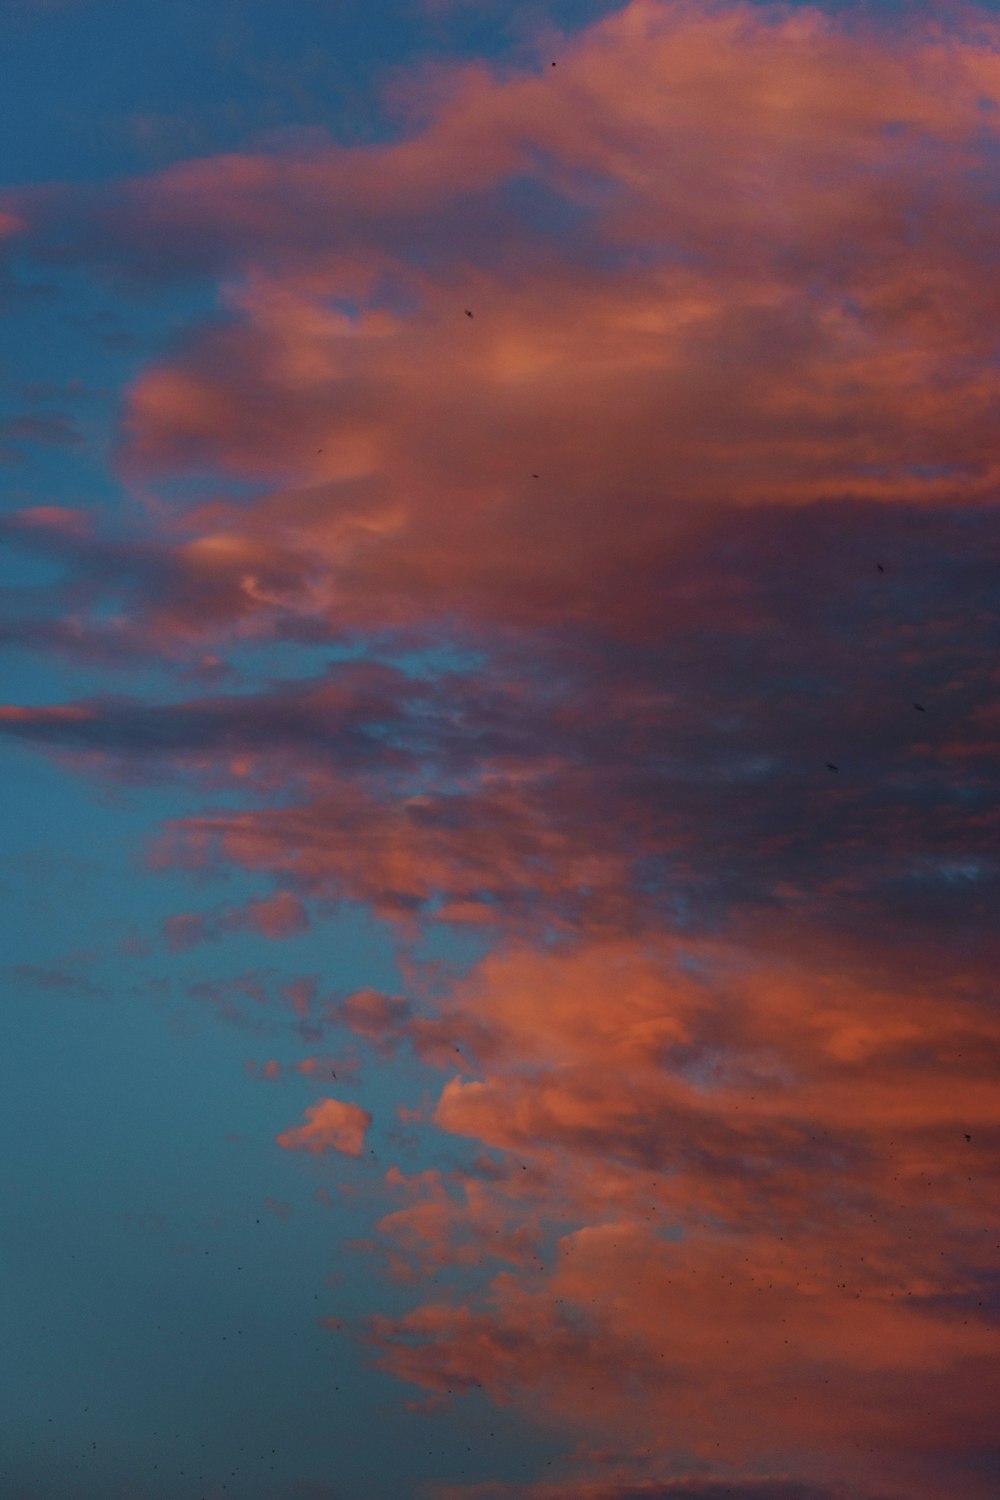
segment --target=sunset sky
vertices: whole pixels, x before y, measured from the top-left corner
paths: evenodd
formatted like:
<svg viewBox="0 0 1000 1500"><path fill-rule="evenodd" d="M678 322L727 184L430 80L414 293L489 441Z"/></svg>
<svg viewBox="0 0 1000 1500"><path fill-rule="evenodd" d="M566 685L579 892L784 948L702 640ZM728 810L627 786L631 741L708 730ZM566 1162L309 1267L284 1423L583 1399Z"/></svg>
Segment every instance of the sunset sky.
<svg viewBox="0 0 1000 1500"><path fill-rule="evenodd" d="M778 6L687 0L3 0L0 132L0 635L3 639L0 1080L0 1496L14 1500L998 1500L1000 1482L1000 14L967 6Z"/></svg>

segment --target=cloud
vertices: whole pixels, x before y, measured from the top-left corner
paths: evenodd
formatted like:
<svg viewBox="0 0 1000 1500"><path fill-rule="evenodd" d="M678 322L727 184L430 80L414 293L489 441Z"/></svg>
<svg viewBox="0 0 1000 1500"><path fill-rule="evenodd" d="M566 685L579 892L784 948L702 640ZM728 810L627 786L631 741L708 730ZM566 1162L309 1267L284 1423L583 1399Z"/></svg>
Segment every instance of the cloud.
<svg viewBox="0 0 1000 1500"><path fill-rule="evenodd" d="M215 935L210 930L204 916L198 913L179 913L165 919L163 925L165 941L169 950L173 952L183 951Z"/></svg>
<svg viewBox="0 0 1000 1500"><path fill-rule="evenodd" d="M453 993L453 1011L469 1011L492 1037L491 1055L480 1079L451 1078L439 1098L436 1121L498 1153L505 1169L491 1174L486 1222L474 1190L464 1203L435 1179L411 1182L412 1204L380 1225L414 1268L500 1264L482 1299L425 1302L410 1313L373 1319L371 1334L387 1369L436 1393L484 1389L496 1400L538 1410L665 1462L680 1448L739 1470L761 1452L796 1452L801 1479L819 1482L826 1462L802 1456L837 1453L842 1476L896 1493L937 1495L942 1462L978 1495L982 1482L961 1458L986 1440L989 1401L982 1382L991 1347L990 1264L980 1185L994 1170L999 1121L989 1075L1000 1037L984 971L978 996L966 971L945 1006L937 984L859 967L858 954L755 952L744 935L739 946L657 939L647 932L639 942L491 956ZM970 1306L945 1311L932 1288L967 1286ZM936 1412L933 1434L918 1440L911 1419L914 1408ZM511 1236L533 1224L534 1249L512 1254Z"/></svg>
<svg viewBox="0 0 1000 1500"><path fill-rule="evenodd" d="M291 1205L283 1200L277 1199L270 1197L265 1197L263 1201L263 1205L266 1210L280 1220L286 1220L291 1216L293 1211Z"/></svg>
<svg viewBox="0 0 1000 1500"><path fill-rule="evenodd" d="M127 638L138 658L191 668L181 694L4 707L0 730L115 777L178 778L210 804L166 828L152 863L267 876L272 895L167 921L174 949L241 930L280 938L349 900L396 924L403 993L369 985L323 1000L318 979L249 972L189 989L224 1017L260 1027L276 1005L303 1030L337 1024L399 1065L425 1099L398 1112L453 1164L385 1178L386 1206L372 1238L414 1304L373 1319L368 1332L384 1367L434 1397L477 1390L620 1455L534 1493L546 1500L805 1500L992 1496L997 1144L997 679L996 262L997 20L974 12L936 22L637 0L565 42L555 73L455 65L415 80L400 140L357 150L321 142L187 162L143 180L14 194L31 253L152 278L211 273L225 282L223 315L140 371L126 396L119 477L161 498L148 523L112 534L65 507L39 507L6 517L4 535L60 564L64 578L11 633L58 648ZM284 1149L361 1155L371 1115L323 1098L277 1140ZM337 659L305 676L217 688L248 647L336 647ZM467 933L481 955L461 972L415 956L434 926ZM308 1056L282 1069L320 1078L337 1060Z"/></svg>
<svg viewBox="0 0 1000 1500"><path fill-rule="evenodd" d="M360 1062L358 1058L338 1056L310 1056L300 1059L295 1065L298 1071L306 1076L333 1077L345 1082L355 1081L360 1068Z"/></svg>
<svg viewBox="0 0 1000 1500"><path fill-rule="evenodd" d="M163 933L167 948L173 952L183 951L206 941L218 941L228 934L248 929L273 940L299 935L309 929L309 917L303 902L293 891L278 891L271 897L252 899L240 907L225 907L202 913L178 913L163 920Z"/></svg>
<svg viewBox="0 0 1000 1500"><path fill-rule="evenodd" d="M405 1034L412 1015L412 1006L404 997L387 995L371 989L354 992L338 1006L336 1014L352 1031L381 1046L390 1046L401 1036Z"/></svg>
<svg viewBox="0 0 1000 1500"><path fill-rule="evenodd" d="M608 1483L585 1481L576 1484L544 1483L527 1486L486 1485L442 1488L438 1492L443 1500L844 1500L844 1492L838 1488L801 1483L795 1480L781 1477L717 1479L695 1476L668 1480L639 1481L635 1483Z"/></svg>
<svg viewBox="0 0 1000 1500"><path fill-rule="evenodd" d="M635 922L664 899L675 914L712 923L745 901L859 927L890 923L919 945L958 922L977 945L986 939L976 914L998 882L990 810L996 738L995 623L989 606L996 513L905 509L877 516L871 504L746 513L682 550L660 579L664 596L679 603L660 646L555 630L491 644L480 637L477 670L416 678L384 663L339 664L307 681L161 704L106 697L52 708L8 707L0 720L3 731L102 760L121 775L177 774L249 793L259 804L194 817L176 826L162 853L196 863L232 859L299 893L363 900L403 919L433 909L454 923L502 926L535 920ZM859 637L873 644L864 664L850 644ZM890 558L888 583L875 570L874 557Z"/></svg>
<svg viewBox="0 0 1000 1500"><path fill-rule="evenodd" d="M356 1158L363 1153L366 1133L373 1119L369 1112L354 1104L326 1098L306 1110L307 1124L286 1130L277 1137L278 1144L287 1150L300 1150L318 1155L333 1150Z"/></svg>
<svg viewBox="0 0 1000 1500"><path fill-rule="evenodd" d="M304 933L309 927L308 915L301 900L294 892L282 891L272 897L249 902L247 908L248 923L262 935L275 940Z"/></svg>
<svg viewBox="0 0 1000 1500"><path fill-rule="evenodd" d="M189 756L195 764L200 756L230 747L241 755L299 749L326 757L337 740L338 761L367 762L379 754L378 732L385 718L398 719L405 711L407 699L420 696L399 672L372 662L338 668L310 686L298 683L277 686L270 692L234 693L160 705L138 705L124 698L102 699L60 710L5 708L2 715L12 732L40 740L51 739L70 749L99 750L118 757ZM52 728L57 721L75 724L74 730ZM239 761L231 773L239 777Z"/></svg>
<svg viewBox="0 0 1000 1500"><path fill-rule="evenodd" d="M106 989L89 978L81 969L93 959L85 956L72 956L59 961L46 964L20 963L8 967L7 972L14 984L48 994L73 994L94 998L103 998L107 993Z"/></svg>
<svg viewBox="0 0 1000 1500"><path fill-rule="evenodd" d="M0 420L0 462L19 462L22 456L18 445L26 442L61 447L79 446L83 440L80 434L65 416L57 413L32 412Z"/></svg>
<svg viewBox="0 0 1000 1500"><path fill-rule="evenodd" d="M186 985L186 995L200 1005L209 1007L219 1019L240 1027L256 1031L265 1030L268 1007L271 1003L270 984L271 976L252 970L247 970L233 977L219 980L199 980Z"/></svg>
<svg viewBox="0 0 1000 1500"><path fill-rule="evenodd" d="M169 705L101 701L8 712L10 730L62 748L83 737L110 765L153 762L243 793L245 805L184 820L159 856L261 872L311 905L350 895L409 925L442 919L478 928L493 950L466 975L422 993L416 968L402 994L367 988L322 1006L315 985L280 994L284 1008L337 1022L383 1051L409 1048L445 1073L424 1117L487 1166L396 1185L404 1200L382 1215L375 1240L397 1280L486 1273L487 1294L460 1293L465 1313L432 1299L372 1330L386 1367L433 1394L475 1389L549 1419L612 1434L666 1468L679 1448L740 1471L768 1453L817 1486L833 1471L858 1489L914 1497L991 1493L963 1457L989 1442L989 1226L998 1123L993 1080L1000 1051L993 983L995 642L989 604L996 517L961 508L944 516L907 508L878 519L872 504L747 513L681 553L668 585L689 594L660 645L560 629L479 643L478 668L408 679L402 671L329 677L256 694ZM273 1009L281 983L253 974L237 985L201 985L197 997L245 1024ZM301 1149L337 1148L315 1121L284 1134ZM837 736L840 778L821 764ZM354 751L359 723L376 748Z"/></svg>
<svg viewBox="0 0 1000 1500"><path fill-rule="evenodd" d="M168 271L206 265L227 277L232 316L138 378L130 396L124 466L150 482L207 465L272 488L247 506L203 505L142 612L159 632L258 628L308 613L325 630L463 616L531 625L571 617L656 635L656 567L718 504L798 506L826 499L983 504L995 490L989 435L996 380L988 331L995 311L987 267L1000 227L995 204L979 190L997 144L991 19L957 21L947 49L919 18L902 30L855 18L636 3L580 33L561 58L557 78L463 66L441 72L430 106L402 139L377 147L312 146L283 155L239 153L178 164L156 176L113 186L36 191L14 208L33 225L38 254L57 232L62 254Z"/></svg>

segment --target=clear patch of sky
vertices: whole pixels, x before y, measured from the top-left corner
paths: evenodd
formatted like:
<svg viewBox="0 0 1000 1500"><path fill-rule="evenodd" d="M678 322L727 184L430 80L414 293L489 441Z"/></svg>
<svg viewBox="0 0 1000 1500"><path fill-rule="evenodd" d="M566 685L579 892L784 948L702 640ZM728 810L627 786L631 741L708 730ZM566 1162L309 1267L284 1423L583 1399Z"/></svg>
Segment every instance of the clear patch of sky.
<svg viewBox="0 0 1000 1500"><path fill-rule="evenodd" d="M412 679L431 679L449 673L475 673L486 664L485 652L450 641L437 641L423 645L395 645L383 639L369 641L359 636L342 643L325 643L313 645L291 641L240 644L227 655L244 683L258 685L322 677L329 668L348 661L370 659L392 664Z"/></svg>
<svg viewBox="0 0 1000 1500"><path fill-rule="evenodd" d="M134 930L144 935L158 929L163 916L191 908L201 898L208 906L223 899L235 902L261 890L261 882L233 878L197 881L190 872L148 870L144 867L145 851L165 819L198 811L206 798L184 785L127 787L88 777L23 743L0 743L0 781L9 793L4 799L4 836L0 870L5 936L3 948L4 963L45 963L63 952L96 948L105 953Z"/></svg>

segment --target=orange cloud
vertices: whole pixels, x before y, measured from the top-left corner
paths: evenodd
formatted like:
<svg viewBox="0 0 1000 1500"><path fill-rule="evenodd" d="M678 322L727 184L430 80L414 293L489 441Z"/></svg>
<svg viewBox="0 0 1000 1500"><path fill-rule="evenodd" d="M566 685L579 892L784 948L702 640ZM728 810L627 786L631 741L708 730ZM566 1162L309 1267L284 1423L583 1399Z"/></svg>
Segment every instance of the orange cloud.
<svg viewBox="0 0 1000 1500"><path fill-rule="evenodd" d="M665 1463L679 1450L738 1473L764 1453L792 1455L803 1477L849 1480L892 1495L939 1495L949 1462L972 1496L990 1493L961 1457L989 1443L989 1366L1000 1310L991 1287L992 1249L1000 1219L982 1196L995 1177L1000 1111L991 1077L1000 1037L985 973L978 992L967 973L943 1006L939 979L887 978L842 952L839 970L794 957L723 944L658 939L647 933L641 941L492 956L458 986L449 1008L454 1022L467 1011L493 1036L482 1079L451 1078L437 1103L437 1122L502 1154L507 1166L489 1173L486 1195L472 1172L464 1202L434 1176L404 1184L415 1200L379 1226L398 1247L397 1269L505 1262L482 1304L430 1303L371 1326L388 1369L435 1392L486 1388L497 1400L521 1402ZM913 1432L913 1407L935 1414L924 1436ZM539 1220L558 1230L546 1251Z"/></svg>
<svg viewBox="0 0 1000 1500"><path fill-rule="evenodd" d="M346 1081L354 1081L360 1069L360 1062L357 1058L334 1056L311 1056L300 1059L296 1066L299 1072L307 1076L334 1077Z"/></svg>
<svg viewBox="0 0 1000 1500"><path fill-rule="evenodd" d="M306 1124L286 1130L277 1137L277 1144L288 1150L301 1150L318 1155L333 1150L356 1158L363 1153L366 1133L372 1121L372 1114L356 1105L327 1097L306 1110Z"/></svg>

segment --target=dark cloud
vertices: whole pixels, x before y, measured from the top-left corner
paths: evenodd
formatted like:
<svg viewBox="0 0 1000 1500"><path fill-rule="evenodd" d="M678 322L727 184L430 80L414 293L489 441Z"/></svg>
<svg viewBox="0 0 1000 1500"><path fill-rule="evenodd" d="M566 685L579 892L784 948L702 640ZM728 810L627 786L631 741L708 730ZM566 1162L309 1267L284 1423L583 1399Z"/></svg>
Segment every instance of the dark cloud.
<svg viewBox="0 0 1000 1500"><path fill-rule="evenodd" d="M793 512L730 513L659 574L666 618L662 639L621 640L593 627L476 639L479 668L418 677L372 659L333 665L321 676L245 692L150 704L122 697L2 713L5 732L59 748L97 754L121 769L154 765L268 794L260 808L190 820L176 830L181 847L226 849L248 864L322 893L358 896L401 910L442 908L459 920L644 922L664 903L682 929L712 928L740 910L794 911L799 921L910 935L918 951L951 933L986 958L993 948L988 917L1000 877L993 831L1000 718L994 668L1000 628L992 607L993 563L1000 539L995 512L882 512L854 503ZM885 581L874 571L875 552L893 561ZM266 805L279 778L286 807ZM842 769L835 780L824 769L831 753ZM911 711L918 692L928 712Z"/></svg>
<svg viewBox="0 0 1000 1500"><path fill-rule="evenodd" d="M56 413L31 412L0 420L0 462L18 462L22 456L19 445L25 443L59 447L78 447L83 441L82 436L66 416Z"/></svg>
<svg viewBox="0 0 1000 1500"><path fill-rule="evenodd" d="M21 963L10 966L6 972L14 985L46 994L61 994L76 995L92 998L102 998L108 993L106 988L90 979L84 971L89 960L67 959L62 961L45 964Z"/></svg>

